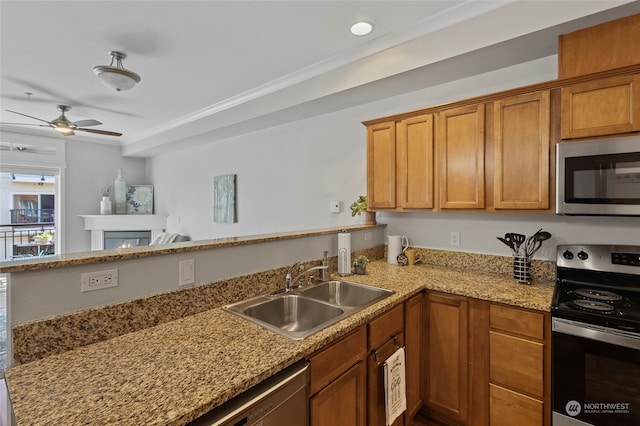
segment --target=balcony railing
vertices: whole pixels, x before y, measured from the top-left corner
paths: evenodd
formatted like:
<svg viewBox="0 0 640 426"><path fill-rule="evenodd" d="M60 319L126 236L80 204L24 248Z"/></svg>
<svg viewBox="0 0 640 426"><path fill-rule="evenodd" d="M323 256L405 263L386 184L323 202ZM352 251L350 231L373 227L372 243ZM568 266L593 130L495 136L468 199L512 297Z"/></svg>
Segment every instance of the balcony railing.
<svg viewBox="0 0 640 426"><path fill-rule="evenodd" d="M36 223L53 223L55 210L53 209L10 209L11 217L11 224Z"/></svg>
<svg viewBox="0 0 640 426"><path fill-rule="evenodd" d="M0 241L2 245L0 249L0 261L16 260L30 257L55 255L55 227L51 225L47 225L33 226L33 224L20 224L18 225L8 225L0 226ZM33 238L39 235L48 232L52 237L50 240Z"/></svg>

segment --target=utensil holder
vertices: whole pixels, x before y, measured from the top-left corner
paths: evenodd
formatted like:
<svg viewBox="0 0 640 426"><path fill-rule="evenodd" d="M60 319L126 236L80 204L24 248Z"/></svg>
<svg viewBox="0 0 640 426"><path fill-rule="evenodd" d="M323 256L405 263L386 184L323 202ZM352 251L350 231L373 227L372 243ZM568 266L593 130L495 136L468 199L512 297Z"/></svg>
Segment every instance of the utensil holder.
<svg viewBox="0 0 640 426"><path fill-rule="evenodd" d="M525 255L520 255L516 254L514 257L514 262L513 266L514 278L518 283L531 284L532 280L531 275L531 258Z"/></svg>

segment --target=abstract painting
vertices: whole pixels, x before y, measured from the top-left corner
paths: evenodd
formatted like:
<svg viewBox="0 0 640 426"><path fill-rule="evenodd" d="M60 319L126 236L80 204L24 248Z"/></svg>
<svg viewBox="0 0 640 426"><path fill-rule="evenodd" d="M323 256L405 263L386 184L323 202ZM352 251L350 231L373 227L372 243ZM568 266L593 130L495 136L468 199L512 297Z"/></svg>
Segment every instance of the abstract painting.
<svg viewBox="0 0 640 426"><path fill-rule="evenodd" d="M127 185L126 202L126 214L153 214L153 185Z"/></svg>
<svg viewBox="0 0 640 426"><path fill-rule="evenodd" d="M236 193L235 195L236 177L235 173L214 177L214 209L213 214L214 218L214 222L221 223L236 223Z"/></svg>

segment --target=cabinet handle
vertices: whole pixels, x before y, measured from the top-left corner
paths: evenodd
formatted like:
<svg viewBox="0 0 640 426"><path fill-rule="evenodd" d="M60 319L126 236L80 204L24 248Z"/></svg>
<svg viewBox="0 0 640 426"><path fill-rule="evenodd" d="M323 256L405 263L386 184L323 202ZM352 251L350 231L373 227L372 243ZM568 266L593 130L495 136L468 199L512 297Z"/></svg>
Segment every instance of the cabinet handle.
<svg viewBox="0 0 640 426"><path fill-rule="evenodd" d="M380 361L378 357L378 353L376 349L375 349L371 351L371 355L373 355L376 363L378 366L383 364L385 360L381 361ZM395 335L391 336L394 342L394 352L401 347L398 342L397 335Z"/></svg>

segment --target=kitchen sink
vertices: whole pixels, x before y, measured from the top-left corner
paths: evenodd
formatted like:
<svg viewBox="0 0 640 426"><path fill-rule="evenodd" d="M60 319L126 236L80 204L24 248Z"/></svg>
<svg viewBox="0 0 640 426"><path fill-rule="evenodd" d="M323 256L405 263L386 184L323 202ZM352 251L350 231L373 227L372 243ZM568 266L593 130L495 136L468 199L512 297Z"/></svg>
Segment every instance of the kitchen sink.
<svg viewBox="0 0 640 426"><path fill-rule="evenodd" d="M313 299L320 300L343 307L358 307L365 306L382 299L393 293L391 291L364 285L341 281L327 281L305 288L301 289L300 294Z"/></svg>
<svg viewBox="0 0 640 426"><path fill-rule="evenodd" d="M290 291L278 293L267 296L260 296L239 302L223 306L223 309L270 330L294 340L301 340L351 315L368 306L393 294L395 292L369 286L341 281L327 281Z"/></svg>

